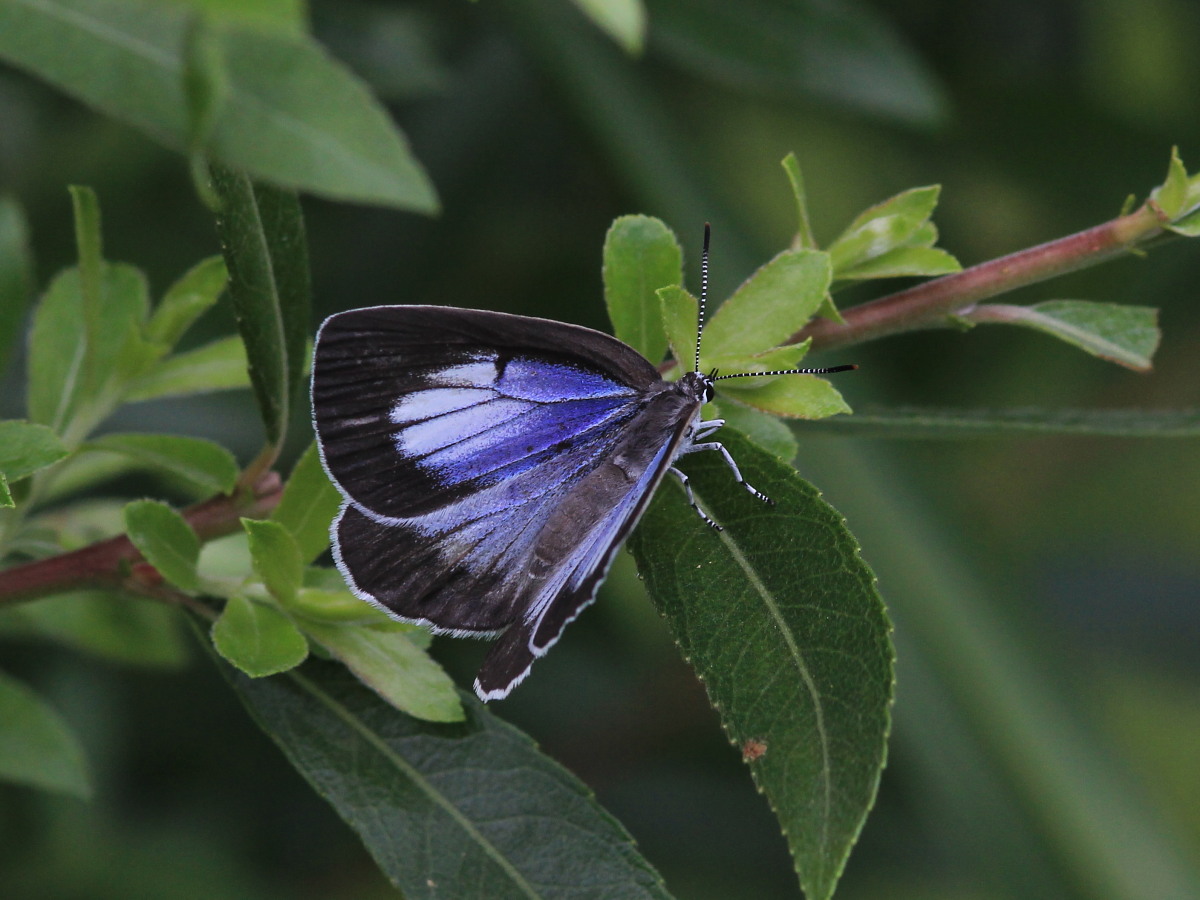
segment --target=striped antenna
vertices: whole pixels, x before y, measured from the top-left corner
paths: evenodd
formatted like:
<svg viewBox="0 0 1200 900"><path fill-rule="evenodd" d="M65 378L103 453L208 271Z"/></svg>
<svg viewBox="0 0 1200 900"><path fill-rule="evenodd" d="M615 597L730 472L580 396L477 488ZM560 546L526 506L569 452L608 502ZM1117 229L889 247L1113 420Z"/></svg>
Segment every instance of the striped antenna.
<svg viewBox="0 0 1200 900"><path fill-rule="evenodd" d="M796 374L811 374L818 375L829 374L859 369L854 363L830 367L820 368L807 368L787 370L779 370L760 372L750 372L721 375L711 375L711 381L743 377L757 377Z"/></svg>
<svg viewBox="0 0 1200 900"><path fill-rule="evenodd" d="M700 367L700 345L705 323L709 273L709 256L710 234L711 230L710 223L706 222L704 228L704 234L701 261L701 289L699 301L699 309L695 352L694 371L699 373Z"/></svg>
<svg viewBox="0 0 1200 900"><path fill-rule="evenodd" d="M700 344L705 324L706 306L709 272L709 253L711 226L707 221L704 227L704 235L701 262L701 290L699 300L698 326L695 353L694 372L700 372ZM743 377L755 377L797 374L810 374L817 375L830 374L858 369L857 365L849 364L823 368L810 368L739 373L724 375L718 375L715 370L708 376L711 381Z"/></svg>

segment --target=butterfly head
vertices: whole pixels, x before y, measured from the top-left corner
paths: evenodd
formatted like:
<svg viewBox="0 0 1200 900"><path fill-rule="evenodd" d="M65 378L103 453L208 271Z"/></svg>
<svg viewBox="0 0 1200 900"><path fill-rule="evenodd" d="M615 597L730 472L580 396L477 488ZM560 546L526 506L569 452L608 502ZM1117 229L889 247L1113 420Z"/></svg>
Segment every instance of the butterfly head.
<svg viewBox="0 0 1200 900"><path fill-rule="evenodd" d="M677 383L682 391L695 400L703 404L711 403L715 394L713 382L715 373L707 374L695 371L685 373L680 377Z"/></svg>

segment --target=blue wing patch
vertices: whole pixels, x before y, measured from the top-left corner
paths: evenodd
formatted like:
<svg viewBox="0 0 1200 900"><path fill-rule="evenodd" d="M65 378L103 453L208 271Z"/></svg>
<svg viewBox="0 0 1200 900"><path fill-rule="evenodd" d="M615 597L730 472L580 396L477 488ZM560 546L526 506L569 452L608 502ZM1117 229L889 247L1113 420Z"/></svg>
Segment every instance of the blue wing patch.
<svg viewBox="0 0 1200 900"><path fill-rule="evenodd" d="M424 387L400 398L389 412L396 452L446 487L469 484L477 490L542 466L550 456L569 450L579 452L632 418L639 395L637 391L576 367L519 357L503 360L496 354L480 355L470 364L458 364L427 374Z"/></svg>

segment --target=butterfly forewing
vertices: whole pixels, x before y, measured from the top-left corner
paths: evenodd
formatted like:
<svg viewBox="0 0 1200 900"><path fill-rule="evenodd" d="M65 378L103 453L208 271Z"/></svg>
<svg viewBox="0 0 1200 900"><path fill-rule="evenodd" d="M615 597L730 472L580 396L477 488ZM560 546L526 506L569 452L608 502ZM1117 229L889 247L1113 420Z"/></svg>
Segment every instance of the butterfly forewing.
<svg viewBox="0 0 1200 900"><path fill-rule="evenodd" d="M488 312L427 307L376 307L339 314L326 321L318 335L313 378L314 420L328 471L351 501L381 516L403 517L422 514L446 505L508 475L561 450L561 441L576 438L630 414L639 391L658 379L657 372L641 356L611 337L573 326Z"/></svg>

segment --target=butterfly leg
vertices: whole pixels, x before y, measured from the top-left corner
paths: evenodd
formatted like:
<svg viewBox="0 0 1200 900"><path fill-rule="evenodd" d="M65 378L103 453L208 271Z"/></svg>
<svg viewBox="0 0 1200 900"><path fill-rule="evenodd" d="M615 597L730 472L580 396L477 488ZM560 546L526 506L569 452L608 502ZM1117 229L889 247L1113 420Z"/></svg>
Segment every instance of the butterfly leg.
<svg viewBox="0 0 1200 900"><path fill-rule="evenodd" d="M676 468L672 467L668 470L679 479L685 490L689 504L701 518L704 522L717 531L723 530L721 526L709 517L699 506L695 501L689 479L683 472Z"/></svg>
<svg viewBox="0 0 1200 900"><path fill-rule="evenodd" d="M721 453L725 461L733 473L737 482L741 485L754 497L770 505L774 505L774 501L745 481L739 469L728 450L719 442L714 441L705 443L693 444L687 452L706 450L713 450Z"/></svg>
<svg viewBox="0 0 1200 900"><path fill-rule="evenodd" d="M691 436L692 441L704 439L714 433L726 424L724 419L717 419L713 420L701 421L696 424L695 429Z"/></svg>

